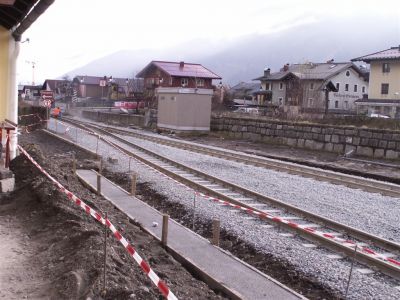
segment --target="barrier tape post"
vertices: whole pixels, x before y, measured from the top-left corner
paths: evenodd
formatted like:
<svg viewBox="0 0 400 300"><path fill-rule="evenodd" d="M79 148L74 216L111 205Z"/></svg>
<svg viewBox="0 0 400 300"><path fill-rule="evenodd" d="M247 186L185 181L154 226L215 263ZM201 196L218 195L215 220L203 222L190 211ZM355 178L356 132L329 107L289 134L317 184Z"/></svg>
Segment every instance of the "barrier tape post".
<svg viewBox="0 0 400 300"><path fill-rule="evenodd" d="M196 193L194 193L193 202L193 219L192 228L193 232L195 230L195 226L196 212Z"/></svg>
<svg viewBox="0 0 400 300"><path fill-rule="evenodd" d="M58 121L56 117L55 119L55 130L57 134L58 132Z"/></svg>
<svg viewBox="0 0 400 300"><path fill-rule="evenodd" d="M136 182L137 180L136 175L134 172L131 177L131 195L134 196L136 195Z"/></svg>
<svg viewBox="0 0 400 300"><path fill-rule="evenodd" d="M353 270L354 263L357 252L357 248L358 246L359 245L355 244L354 254L352 259L351 262L351 266L348 280L346 289L345 298L346 299L348 299L348 293L351 279Z"/></svg>
<svg viewBox="0 0 400 300"><path fill-rule="evenodd" d="M165 214L163 215L162 230L162 235L161 242L163 247L165 248L167 246L168 232L168 227L169 215Z"/></svg>
<svg viewBox="0 0 400 300"><path fill-rule="evenodd" d="M136 250L121 234L116 228L109 220L104 218L97 212L83 201L77 197L63 186L39 165L26 151L26 150L19 145L17 145L18 148L27 158L30 161L48 178L59 188L62 193L66 194L69 199L88 214L102 224L106 226L110 229L114 236L122 245L125 249L135 261L139 265L143 271L158 289L165 298L169 300L177 300L177 298L174 294L168 287L165 282L160 279L158 275L154 272L145 260L143 260Z"/></svg>
<svg viewBox="0 0 400 300"><path fill-rule="evenodd" d="M75 153L73 153L73 160L72 158L73 164L73 175L76 176L76 165L77 163Z"/></svg>
<svg viewBox="0 0 400 300"><path fill-rule="evenodd" d="M100 157L99 164L99 169L97 175L97 195L101 195L101 181L102 165L102 160Z"/></svg>
<svg viewBox="0 0 400 300"><path fill-rule="evenodd" d="M214 219L213 218L212 229L213 231L212 244L216 246L219 246L220 238L220 220Z"/></svg>
<svg viewBox="0 0 400 300"><path fill-rule="evenodd" d="M77 145L78 143L78 128L75 128L75 139Z"/></svg>
<svg viewBox="0 0 400 300"><path fill-rule="evenodd" d="M128 171L130 174L131 170L131 156L129 156L129 167Z"/></svg>
<svg viewBox="0 0 400 300"><path fill-rule="evenodd" d="M99 141L100 136L98 134L97 136L96 150L96 155L98 155L98 151Z"/></svg>
<svg viewBox="0 0 400 300"><path fill-rule="evenodd" d="M106 224L106 222L105 221L104 232L104 257L103 279L103 296L107 295L106 294L106 273L107 255L107 240L108 232ZM105 220L108 220L108 215L106 211L105 216Z"/></svg>

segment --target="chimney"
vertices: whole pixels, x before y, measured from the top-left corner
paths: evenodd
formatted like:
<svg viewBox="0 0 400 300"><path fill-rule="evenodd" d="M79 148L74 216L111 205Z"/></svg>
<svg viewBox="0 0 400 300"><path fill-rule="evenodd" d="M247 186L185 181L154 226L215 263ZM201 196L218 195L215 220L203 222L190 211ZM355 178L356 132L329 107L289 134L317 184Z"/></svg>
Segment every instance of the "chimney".
<svg viewBox="0 0 400 300"><path fill-rule="evenodd" d="M264 76L266 77L270 75L270 68L266 68L265 70L264 68Z"/></svg>
<svg viewBox="0 0 400 300"><path fill-rule="evenodd" d="M181 61L179 64L180 69L183 69L184 67L184 61Z"/></svg>
<svg viewBox="0 0 400 300"><path fill-rule="evenodd" d="M283 71L288 71L289 69L289 63L285 64L283 67Z"/></svg>

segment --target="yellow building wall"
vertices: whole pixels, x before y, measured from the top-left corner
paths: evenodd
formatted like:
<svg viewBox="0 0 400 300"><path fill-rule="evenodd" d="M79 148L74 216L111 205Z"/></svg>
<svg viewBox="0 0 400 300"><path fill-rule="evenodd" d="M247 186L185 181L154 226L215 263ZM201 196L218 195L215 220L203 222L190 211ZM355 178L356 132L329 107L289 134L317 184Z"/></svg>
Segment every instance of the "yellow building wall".
<svg viewBox="0 0 400 300"><path fill-rule="evenodd" d="M371 70L369 84L369 98L374 99L400 99L400 65L400 61L388 60L390 61L381 61L371 62L370 67ZM389 90L388 94L382 95L381 92L381 83L389 83ZM382 63L389 63L390 68L390 72L386 73L382 72ZM399 93L398 96L394 93Z"/></svg>
<svg viewBox="0 0 400 300"><path fill-rule="evenodd" d="M10 80L10 55L9 51L10 47L10 32L6 29L0 25L0 122L6 118L8 109L8 104Z"/></svg>

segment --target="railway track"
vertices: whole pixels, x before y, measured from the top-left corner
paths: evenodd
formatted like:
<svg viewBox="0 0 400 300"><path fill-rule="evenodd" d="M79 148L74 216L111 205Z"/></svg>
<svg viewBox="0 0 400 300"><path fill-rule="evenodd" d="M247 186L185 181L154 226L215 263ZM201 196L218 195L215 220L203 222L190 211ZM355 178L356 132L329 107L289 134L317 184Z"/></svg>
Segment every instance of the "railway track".
<svg viewBox="0 0 400 300"><path fill-rule="evenodd" d="M230 151L226 149L221 149L183 141L178 141L166 138L119 129L113 127L96 125L109 132L129 136L181 149L224 159L243 163L256 166L306 177L341 185L374 193L379 193L383 195L400 198L400 186L395 184L340 173L336 172L319 169L297 164L271 159ZM76 120L68 119L66 120L72 123L77 122Z"/></svg>
<svg viewBox="0 0 400 300"><path fill-rule="evenodd" d="M83 122L77 122L87 131L89 127L94 131L103 135L102 140L137 160L182 183L201 193L206 197L213 197L219 203L237 208L263 220L273 225L295 233L317 244L350 257L354 257L359 262L399 280L400 280L400 244L334 221L283 202L277 199L266 196L187 166L144 148L129 142L101 127ZM113 141L103 136L108 135Z"/></svg>

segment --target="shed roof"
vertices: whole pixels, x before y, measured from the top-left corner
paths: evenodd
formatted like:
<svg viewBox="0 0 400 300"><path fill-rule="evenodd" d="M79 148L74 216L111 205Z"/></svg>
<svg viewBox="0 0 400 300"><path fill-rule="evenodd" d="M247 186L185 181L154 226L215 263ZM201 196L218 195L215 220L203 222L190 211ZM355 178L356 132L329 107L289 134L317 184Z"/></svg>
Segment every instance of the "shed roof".
<svg viewBox="0 0 400 300"><path fill-rule="evenodd" d="M144 78L146 73L150 67L154 66L162 70L171 76L184 77L206 78L209 79L221 79L221 77L200 64L181 62L154 61L152 61L141 71L135 77Z"/></svg>
<svg viewBox="0 0 400 300"><path fill-rule="evenodd" d="M400 46L396 46L398 47L392 47L388 49L373 53L367 55L352 59L352 61L364 61L368 63L371 61L382 60L400 60Z"/></svg>

